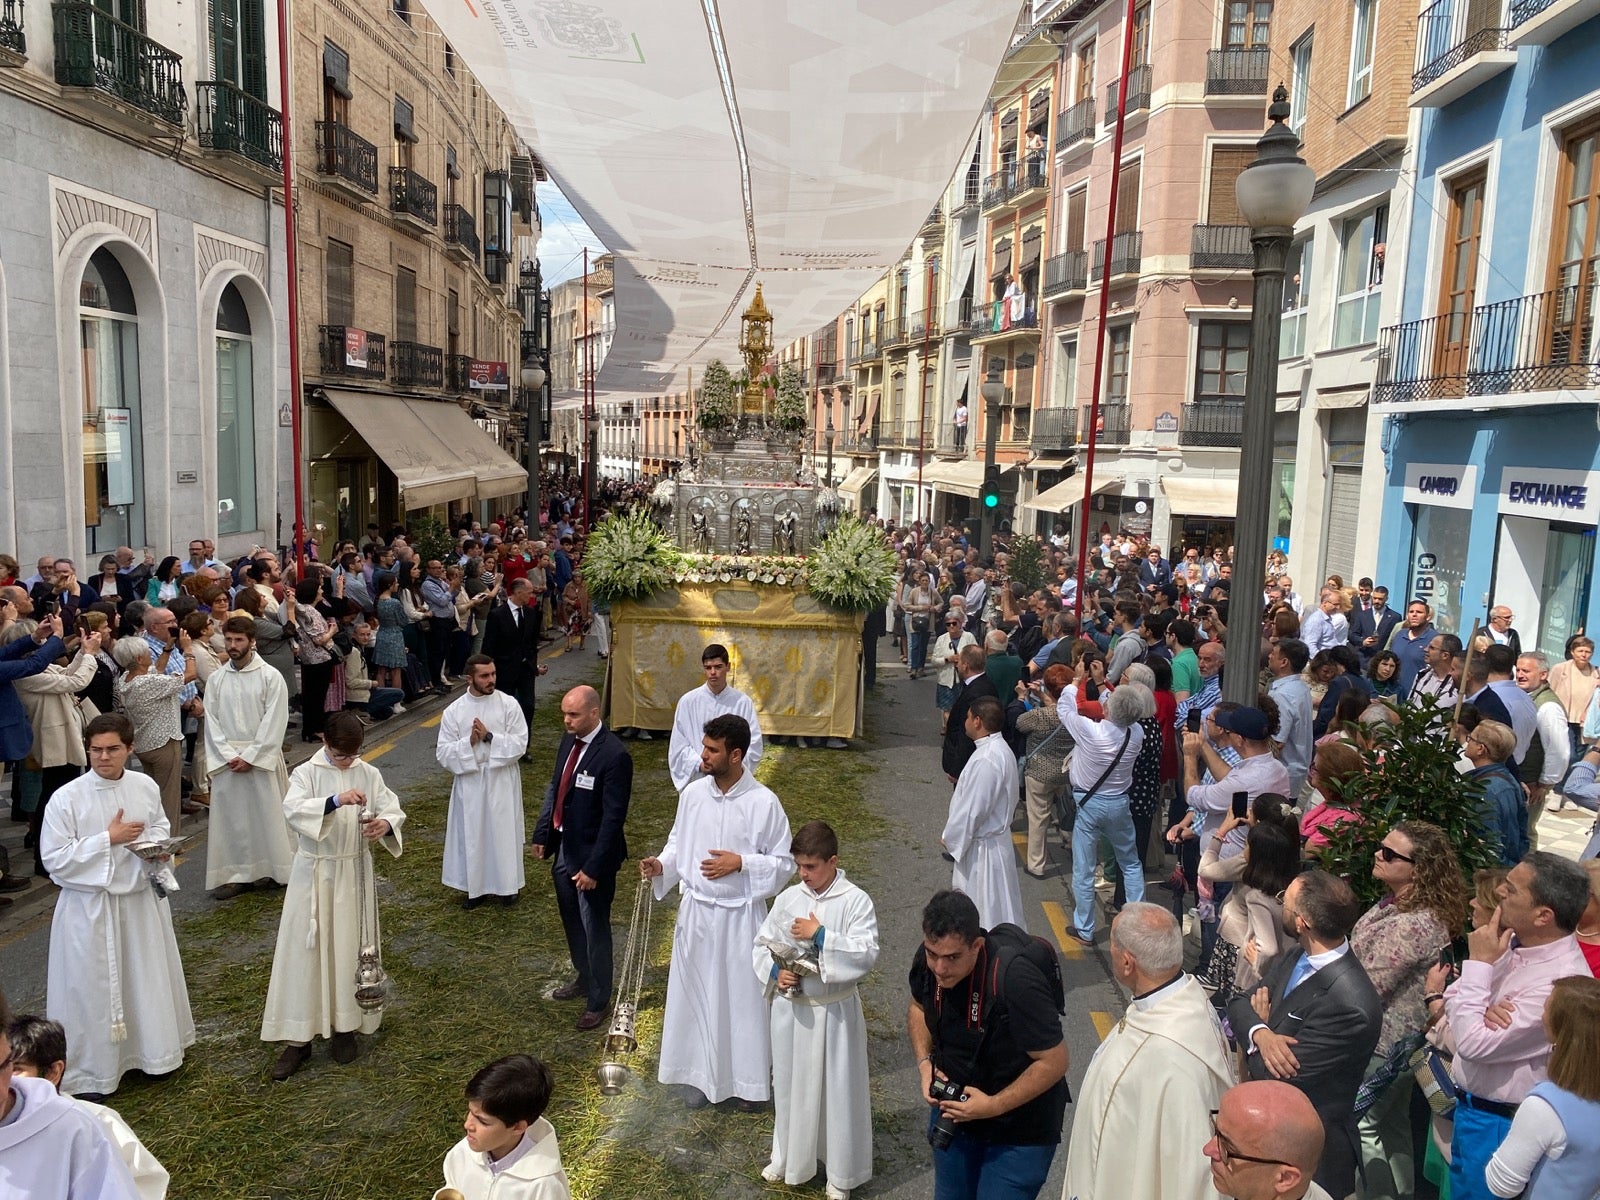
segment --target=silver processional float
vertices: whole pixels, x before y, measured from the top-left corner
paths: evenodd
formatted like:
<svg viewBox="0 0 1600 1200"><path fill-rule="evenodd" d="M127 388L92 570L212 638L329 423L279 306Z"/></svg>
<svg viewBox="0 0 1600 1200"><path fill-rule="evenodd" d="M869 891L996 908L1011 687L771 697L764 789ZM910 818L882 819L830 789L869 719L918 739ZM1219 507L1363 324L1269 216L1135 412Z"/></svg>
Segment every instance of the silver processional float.
<svg viewBox="0 0 1600 1200"><path fill-rule="evenodd" d="M616 984L617 1001L610 1026L603 1043L603 1058L595 1074L602 1096L620 1095L632 1075L629 1060L637 1048L636 1023L649 951L650 928L654 904L653 888L649 880L641 879L636 891L621 972Z"/></svg>

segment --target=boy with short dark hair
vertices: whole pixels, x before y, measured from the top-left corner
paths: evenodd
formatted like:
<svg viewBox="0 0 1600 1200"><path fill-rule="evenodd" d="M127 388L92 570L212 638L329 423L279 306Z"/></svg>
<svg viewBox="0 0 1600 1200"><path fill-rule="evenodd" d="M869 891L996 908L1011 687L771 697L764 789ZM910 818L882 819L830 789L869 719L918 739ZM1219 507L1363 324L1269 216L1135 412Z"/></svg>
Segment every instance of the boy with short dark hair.
<svg viewBox="0 0 1600 1200"><path fill-rule="evenodd" d="M819 1160L827 1163L827 1200L847 1200L851 1189L863 1185L872 1175L872 1131L866 1029L857 984L874 967L879 951L876 913L871 898L838 870L838 838L826 822L811 821L794 834L790 848L801 881L778 895L755 943L754 967L769 997L775 1121L770 1163L762 1171L763 1180L798 1185L815 1177ZM778 964L769 946L778 940L815 953L818 974L801 975Z"/></svg>
<svg viewBox="0 0 1600 1200"><path fill-rule="evenodd" d="M543 1115L552 1096L552 1080L545 1064L527 1054L509 1054L479 1070L466 1085L467 1114L464 1126L467 1135L448 1152L443 1164L446 1187L457 1190L468 1200L486 1200L492 1191L497 1200L569 1200L570 1194L554 1128Z"/></svg>

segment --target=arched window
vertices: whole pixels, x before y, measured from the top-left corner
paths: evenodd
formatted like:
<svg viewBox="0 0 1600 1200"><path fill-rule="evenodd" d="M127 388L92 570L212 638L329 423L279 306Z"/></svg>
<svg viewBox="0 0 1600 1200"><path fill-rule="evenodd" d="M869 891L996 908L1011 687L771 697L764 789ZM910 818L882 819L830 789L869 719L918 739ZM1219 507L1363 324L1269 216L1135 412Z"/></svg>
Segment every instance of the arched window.
<svg viewBox="0 0 1600 1200"><path fill-rule="evenodd" d="M82 449L87 547L91 555L108 552L120 545L142 546L145 538L137 314L132 288L118 260L107 248L94 252L81 280L79 301L82 365Z"/></svg>
<svg viewBox="0 0 1600 1200"><path fill-rule="evenodd" d="M216 418L217 528L219 535L247 532L256 528L256 478L252 346L250 320L243 298L232 282L222 292L216 318L217 410Z"/></svg>

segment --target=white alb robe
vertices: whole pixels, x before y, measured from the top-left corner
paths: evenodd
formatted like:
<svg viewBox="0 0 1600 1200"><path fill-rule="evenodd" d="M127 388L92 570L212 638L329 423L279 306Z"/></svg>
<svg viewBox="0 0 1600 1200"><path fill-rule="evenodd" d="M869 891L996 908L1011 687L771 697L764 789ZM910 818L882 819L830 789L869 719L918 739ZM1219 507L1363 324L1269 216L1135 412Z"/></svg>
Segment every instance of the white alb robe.
<svg viewBox="0 0 1600 1200"><path fill-rule="evenodd" d="M364 909L374 945L378 944L378 915L370 860L364 890L357 887L359 857L374 853L361 834L359 806L342 805L327 813L327 800L351 789L363 792L374 815L389 822L392 830L378 842L394 857L401 855L404 815L398 799L375 766L358 759L345 770L333 765L324 748L293 771L282 809L299 841L283 906L261 1033L262 1041L303 1043L338 1032L376 1033L383 1014L364 1010L355 1001L355 979L361 945L361 922Z"/></svg>
<svg viewBox="0 0 1600 1200"><path fill-rule="evenodd" d="M170 1182L170 1174L145 1146L116 1110L95 1103L74 1099L73 1103L90 1114L98 1123L132 1175L139 1200L165 1200Z"/></svg>
<svg viewBox="0 0 1600 1200"><path fill-rule="evenodd" d="M682 894L675 925L658 1078L663 1083L693 1086L715 1103L732 1097L765 1102L771 1095L771 1051L764 989L749 969L751 948L766 915L765 900L778 892L793 874L790 825L777 796L746 771L725 794L709 775L692 782L680 795L675 822L659 857L664 873L653 882L658 901L675 885ZM701 873L700 864L712 850L728 850L742 855L742 870L712 881Z"/></svg>
<svg viewBox="0 0 1600 1200"><path fill-rule="evenodd" d="M682 695L677 703L668 754L668 766L674 785L680 792L691 782L701 777L701 758L705 725L713 718L724 715L736 715L745 719L750 728L750 745L743 762L746 771L753 773L762 756L763 746L759 721L753 704L748 695L731 685L726 685L721 693L712 693L707 683Z"/></svg>
<svg viewBox="0 0 1600 1200"><path fill-rule="evenodd" d="M160 1075L177 1069L196 1036L168 902L156 896L142 861L124 845L111 845L108 829L119 808L125 821L145 823L143 841L171 836L157 784L147 775L126 770L119 780L105 780L91 771L58 790L46 811L41 837L41 857L60 889L50 930L46 1014L64 1026L70 1051L62 1086L65 1091L110 1094L129 1069Z"/></svg>
<svg viewBox="0 0 1600 1200"><path fill-rule="evenodd" d="M1209 1116L1236 1078L1216 1012L1195 978L1184 974L1178 981L1131 1004L1123 1018L1097 1048L1075 1102L1062 1200L1169 1200L1219 1200L1211 1182L1210 1162L1201 1150L1212 1135Z"/></svg>
<svg viewBox="0 0 1600 1200"><path fill-rule="evenodd" d="M1018 800L1016 760L1001 734L994 733L977 740L976 750L963 769L951 798L948 819L942 835L943 845L955 860L951 887L968 895L978 907L981 925L986 929L1007 921L1026 929L1010 825Z"/></svg>
<svg viewBox="0 0 1600 1200"><path fill-rule="evenodd" d="M282 676L254 653L242 668L230 662L209 677L205 698L205 771L211 782L206 872L206 889L271 877L280 884L288 882L294 851L281 806L288 780L282 750L288 717L288 692ZM252 770L236 773L226 765L236 757L250 763Z"/></svg>
<svg viewBox="0 0 1600 1200"><path fill-rule="evenodd" d="M0 1200L140 1200L140 1194L124 1162L95 1119L82 1105L59 1093L47 1080L13 1074L10 1085L13 1095L12 1119L0 1128Z"/></svg>
<svg viewBox="0 0 1600 1200"><path fill-rule="evenodd" d="M788 935L794 920L813 914L823 927L818 976L802 976L801 996L793 1000L777 994L771 952L758 942L754 951L755 972L771 1002L769 1025L772 1045L775 1122L769 1166L789 1185L803 1184L815 1176L819 1160L826 1164L828 1184L847 1190L863 1185L872 1175L872 1123L868 1073L868 1041L857 984L874 966L880 953L875 908L869 896L840 871L822 894L799 882L779 895L761 930L763 936Z"/></svg>
<svg viewBox="0 0 1600 1200"><path fill-rule="evenodd" d="M455 776L448 808L442 878L444 886L467 893L468 897L517 894L525 884L523 856L526 831L520 762L527 745L528 729L515 699L499 691L480 697L469 691L449 705L441 718L436 753L438 762ZM492 741L471 744L472 723L476 717L494 735Z"/></svg>

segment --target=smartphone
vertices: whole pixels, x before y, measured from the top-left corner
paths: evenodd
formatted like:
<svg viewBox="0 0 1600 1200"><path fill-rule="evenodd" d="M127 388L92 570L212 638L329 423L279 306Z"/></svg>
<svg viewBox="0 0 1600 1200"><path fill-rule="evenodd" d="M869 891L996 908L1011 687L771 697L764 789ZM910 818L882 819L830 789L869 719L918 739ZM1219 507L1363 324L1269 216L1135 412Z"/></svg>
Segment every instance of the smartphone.
<svg viewBox="0 0 1600 1200"><path fill-rule="evenodd" d="M1196 707L1191 707L1186 715L1185 726L1188 732L1197 733L1201 732L1203 713Z"/></svg>
<svg viewBox="0 0 1600 1200"><path fill-rule="evenodd" d="M1249 808L1249 793L1244 791L1232 793L1231 802L1231 813L1234 818L1243 819L1248 816Z"/></svg>
<svg viewBox="0 0 1600 1200"><path fill-rule="evenodd" d="M1447 945L1441 948L1438 958L1438 965L1453 972L1456 967L1456 959L1452 945Z"/></svg>

